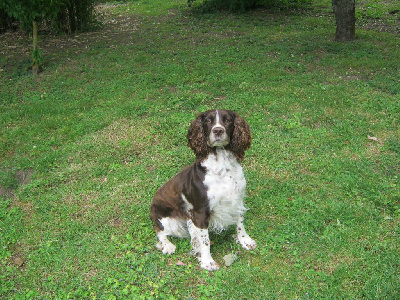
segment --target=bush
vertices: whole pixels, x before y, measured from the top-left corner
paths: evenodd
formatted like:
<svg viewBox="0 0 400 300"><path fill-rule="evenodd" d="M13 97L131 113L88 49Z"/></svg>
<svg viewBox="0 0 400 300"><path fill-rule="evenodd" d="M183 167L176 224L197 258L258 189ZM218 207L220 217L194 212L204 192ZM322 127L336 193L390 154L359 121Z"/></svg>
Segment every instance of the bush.
<svg viewBox="0 0 400 300"><path fill-rule="evenodd" d="M9 16L5 11L6 10L0 9L0 33L2 33L13 27L13 22L15 22L15 19Z"/></svg>
<svg viewBox="0 0 400 300"><path fill-rule="evenodd" d="M43 22L49 25L53 31L71 33L78 31L87 31L95 22L94 7L98 0L52 0L51 2L47 0L36 1L23 0L7 0L4 3L0 2L0 32L5 31L12 27L14 21L18 21L19 26L23 29L28 31L32 31L32 20L39 24Z"/></svg>
<svg viewBox="0 0 400 300"><path fill-rule="evenodd" d="M94 14L95 0L70 0L61 6L54 16L50 20L51 27L55 30L59 32L63 32L72 33L78 31L87 31L94 24L95 18Z"/></svg>
<svg viewBox="0 0 400 300"><path fill-rule="evenodd" d="M298 8L303 8L310 5L312 2L312 0L204 0L200 5L201 8L205 10L219 10L240 11L244 11L254 9L259 7L263 7L271 9L282 9L284 10ZM188 0L189 5L190 5L197 0Z"/></svg>

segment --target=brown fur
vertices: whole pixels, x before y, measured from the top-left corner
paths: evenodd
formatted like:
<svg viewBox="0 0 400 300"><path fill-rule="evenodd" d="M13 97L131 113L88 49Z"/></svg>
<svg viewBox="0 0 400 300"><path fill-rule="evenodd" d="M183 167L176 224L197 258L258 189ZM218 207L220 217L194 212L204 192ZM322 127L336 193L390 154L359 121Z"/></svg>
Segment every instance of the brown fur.
<svg viewBox="0 0 400 300"><path fill-rule="evenodd" d="M239 162L243 160L245 151L250 147L252 139L249 126L246 121L239 116L236 112L234 112L235 116L234 127L234 131L231 139L230 146L232 151L238 160Z"/></svg>
<svg viewBox="0 0 400 300"><path fill-rule="evenodd" d="M202 113L198 114L195 120L192 121L187 136L188 141L188 145L195 153L197 159L203 160L213 149L207 144L207 140L209 132L205 132L204 124L203 124L205 116L211 111L209 111ZM250 147L252 139L249 126L246 121L239 116L236 112L231 111L227 111L234 119L234 128L233 133L231 137L230 143L228 148L232 151L239 162L243 160L245 151Z"/></svg>

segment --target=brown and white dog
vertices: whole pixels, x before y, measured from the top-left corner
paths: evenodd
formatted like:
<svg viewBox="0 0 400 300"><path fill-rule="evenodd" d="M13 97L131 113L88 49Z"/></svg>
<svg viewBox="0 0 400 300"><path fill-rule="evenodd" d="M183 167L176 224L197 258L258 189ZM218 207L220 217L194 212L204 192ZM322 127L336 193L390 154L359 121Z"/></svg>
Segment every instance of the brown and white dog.
<svg viewBox="0 0 400 300"><path fill-rule="evenodd" d="M237 240L245 249L250 250L256 248L256 242L246 233L243 223L243 215L246 210L243 201L245 194L246 183L241 165L239 163L244 157L244 153L250 146L252 140L248 124L235 112L227 110L211 110L200 114L192 122L187 135L188 145L196 154L196 159L195 163L186 168L169 181L156 192L151 207L151 216L159 242L156 247L166 254L170 254L175 252L176 247L168 240L168 236L183 237L190 237L193 250L198 256L202 268L209 270L217 270L218 266L211 256L210 249L209 230L219 233L231 225L236 225L237 231Z"/></svg>

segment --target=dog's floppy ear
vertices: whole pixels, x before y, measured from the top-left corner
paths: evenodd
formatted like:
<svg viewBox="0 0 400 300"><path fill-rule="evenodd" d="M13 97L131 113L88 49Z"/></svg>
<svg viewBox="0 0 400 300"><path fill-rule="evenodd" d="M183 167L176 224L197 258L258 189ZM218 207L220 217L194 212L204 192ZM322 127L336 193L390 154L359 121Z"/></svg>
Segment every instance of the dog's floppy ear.
<svg viewBox="0 0 400 300"><path fill-rule="evenodd" d="M244 158L244 154L246 150L250 147L252 139L249 126L246 121L239 116L236 112L233 112L235 118L234 121L234 129L230 143L231 149L238 160L240 161Z"/></svg>
<svg viewBox="0 0 400 300"><path fill-rule="evenodd" d="M192 121L188 131L187 137L188 141L188 145L195 153L197 158L204 158L208 155L209 151L209 147L207 143L207 139L206 134L203 127L203 122L205 118L205 114L204 113L200 113L195 120Z"/></svg>

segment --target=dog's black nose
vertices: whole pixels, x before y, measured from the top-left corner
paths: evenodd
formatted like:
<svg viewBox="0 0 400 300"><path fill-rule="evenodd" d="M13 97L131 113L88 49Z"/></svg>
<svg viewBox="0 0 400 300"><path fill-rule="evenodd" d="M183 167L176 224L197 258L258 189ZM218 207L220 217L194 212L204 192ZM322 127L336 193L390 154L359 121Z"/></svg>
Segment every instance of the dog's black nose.
<svg viewBox="0 0 400 300"><path fill-rule="evenodd" d="M214 128L212 131L215 136L222 136L220 135L224 134L225 131L224 128L220 127L216 127L218 128Z"/></svg>

